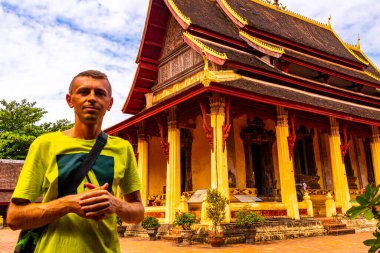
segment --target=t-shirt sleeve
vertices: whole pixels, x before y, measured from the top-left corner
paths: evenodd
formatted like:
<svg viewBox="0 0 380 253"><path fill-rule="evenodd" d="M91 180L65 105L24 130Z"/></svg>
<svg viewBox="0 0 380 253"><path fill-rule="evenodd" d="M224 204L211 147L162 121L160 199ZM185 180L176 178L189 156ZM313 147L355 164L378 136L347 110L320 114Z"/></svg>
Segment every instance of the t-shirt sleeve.
<svg viewBox="0 0 380 253"><path fill-rule="evenodd" d="M132 147L130 143L129 142L127 146L126 157L127 157L126 166L125 170L124 177L121 182L120 187L122 191L125 195L130 193L141 189L141 182L138 173L136 160L134 152Z"/></svg>
<svg viewBox="0 0 380 253"><path fill-rule="evenodd" d="M44 178L44 169L42 157L43 150L39 137L31 144L26 159L21 171L15 190L12 195L11 200L13 203L14 199L25 199L35 203L35 199L42 195L42 186Z"/></svg>

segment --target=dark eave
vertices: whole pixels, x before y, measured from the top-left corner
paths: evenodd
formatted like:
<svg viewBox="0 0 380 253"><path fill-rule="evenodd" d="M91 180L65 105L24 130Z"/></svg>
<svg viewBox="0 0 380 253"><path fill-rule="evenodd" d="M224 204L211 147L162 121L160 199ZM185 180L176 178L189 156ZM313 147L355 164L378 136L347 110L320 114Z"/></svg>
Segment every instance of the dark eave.
<svg viewBox="0 0 380 253"><path fill-rule="evenodd" d="M333 99L294 89L271 83L266 83L256 80L250 79L240 80L220 83L213 83L209 88L209 90L244 99L259 101L265 103L282 106L293 109L305 111L338 118L343 120L378 126L380 126L380 111L375 108L358 106L352 103L349 104L342 100Z"/></svg>
<svg viewBox="0 0 380 253"><path fill-rule="evenodd" d="M248 73L261 79L272 80L279 82L286 86L292 86L302 90L308 90L319 94L336 98L344 98L354 102L364 103L370 105L380 106L380 100L376 98L362 95L362 94L339 88L327 84L288 74L268 64L261 60L256 56L252 54L230 48L219 46L215 44L203 41L201 42L216 51L227 54L227 58L225 65L227 68ZM365 82L357 78L353 80ZM368 81L364 83L368 85Z"/></svg>
<svg viewBox="0 0 380 253"><path fill-rule="evenodd" d="M333 63L329 63L325 61L303 54L297 52L292 50L287 49L285 50L286 54L281 57L286 61L300 65L310 69L316 70L327 74L341 78L345 80L350 81L369 86L376 88L380 88L380 82L373 78L367 75L362 71L354 69L350 69L344 66L341 66Z"/></svg>

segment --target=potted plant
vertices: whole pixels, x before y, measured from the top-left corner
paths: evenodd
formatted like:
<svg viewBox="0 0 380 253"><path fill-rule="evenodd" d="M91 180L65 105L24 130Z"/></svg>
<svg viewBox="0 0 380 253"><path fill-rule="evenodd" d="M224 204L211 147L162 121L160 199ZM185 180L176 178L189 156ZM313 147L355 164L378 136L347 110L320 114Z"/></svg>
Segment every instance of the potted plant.
<svg viewBox="0 0 380 253"><path fill-rule="evenodd" d="M257 222L262 222L266 220L260 215L250 210L248 206L243 206L239 211L236 217L236 224L243 229L244 234L246 243L250 244L254 244L255 242L256 230L253 225L253 224Z"/></svg>
<svg viewBox="0 0 380 253"><path fill-rule="evenodd" d="M123 222L121 218L117 216L117 232L120 237L124 237L125 232L126 230L126 226L122 225Z"/></svg>
<svg viewBox="0 0 380 253"><path fill-rule="evenodd" d="M160 227L160 224L157 218L150 216L146 216L142 221L141 225L147 232L149 236L150 240L154 240L156 239L156 235L159 227Z"/></svg>
<svg viewBox="0 0 380 253"><path fill-rule="evenodd" d="M195 215L190 212L186 212L184 213L180 213L177 215L176 215L173 225L177 226L181 226L182 228L181 232L181 236L185 243L191 244L191 239L193 235L193 230L191 230L191 226L197 222Z"/></svg>
<svg viewBox="0 0 380 253"><path fill-rule="evenodd" d="M217 229L220 224L224 219L226 214L225 211L226 206L229 202L227 198L220 193L217 189L210 189L207 193L206 202L207 200L207 205L206 210L208 218L212 221L212 229L213 230L209 231L208 238L209 243L214 247L219 247L223 245L224 241L224 231L217 231Z"/></svg>

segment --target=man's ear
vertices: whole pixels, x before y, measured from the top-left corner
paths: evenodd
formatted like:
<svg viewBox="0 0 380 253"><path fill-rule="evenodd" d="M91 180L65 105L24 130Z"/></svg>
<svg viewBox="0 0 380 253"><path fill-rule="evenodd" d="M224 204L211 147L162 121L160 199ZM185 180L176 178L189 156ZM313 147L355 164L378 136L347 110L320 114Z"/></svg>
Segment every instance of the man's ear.
<svg viewBox="0 0 380 253"><path fill-rule="evenodd" d="M109 105L107 109L109 112L111 110L113 103L113 97L111 97Z"/></svg>
<svg viewBox="0 0 380 253"><path fill-rule="evenodd" d="M70 108L73 108L74 106L72 102L72 98L70 94L66 94L66 101Z"/></svg>

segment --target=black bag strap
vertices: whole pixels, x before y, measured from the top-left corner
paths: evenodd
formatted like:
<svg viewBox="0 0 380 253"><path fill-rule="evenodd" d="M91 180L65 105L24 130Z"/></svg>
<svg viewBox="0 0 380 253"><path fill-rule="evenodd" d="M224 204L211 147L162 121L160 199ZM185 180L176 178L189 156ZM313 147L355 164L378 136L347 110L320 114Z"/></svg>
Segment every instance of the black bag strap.
<svg viewBox="0 0 380 253"><path fill-rule="evenodd" d="M106 145L108 136L105 132L101 131L97 138L95 143L88 155L86 157L81 166L76 172L74 176L71 181L71 184L67 186L61 195L61 196L65 196L67 195L76 193L77 188L80 184L97 159L101 151L105 145Z"/></svg>

